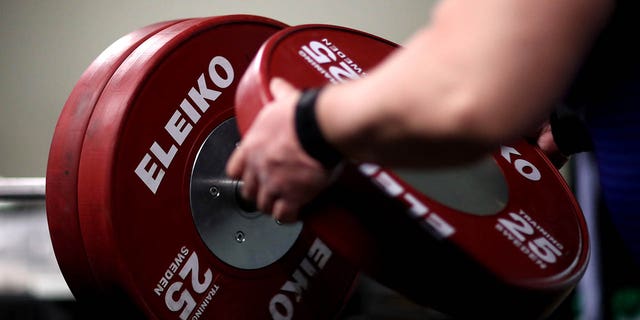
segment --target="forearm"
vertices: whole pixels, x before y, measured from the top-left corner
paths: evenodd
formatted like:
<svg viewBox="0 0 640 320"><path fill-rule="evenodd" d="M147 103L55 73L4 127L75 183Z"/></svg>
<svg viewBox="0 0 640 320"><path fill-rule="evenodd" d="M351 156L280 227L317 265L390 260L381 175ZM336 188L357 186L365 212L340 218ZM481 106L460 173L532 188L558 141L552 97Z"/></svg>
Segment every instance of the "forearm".
<svg viewBox="0 0 640 320"><path fill-rule="evenodd" d="M605 1L584 3L577 0L541 3L529 1L500 0L471 2L470 1L444 1L431 26L420 31L404 46L365 78L348 84L328 87L319 99L318 114L320 125L330 141L349 157L391 165L441 165L470 160L506 141L522 134L541 121L567 86L580 60L608 13L608 5Z"/></svg>
<svg viewBox="0 0 640 320"><path fill-rule="evenodd" d="M362 81L326 87L318 101L317 113L321 128L330 143L348 158L388 165L413 166L438 166L452 164L456 162L465 162L482 155L492 147L491 145L481 145L477 139L465 139L462 130L456 129L452 113L433 113L429 120L423 122L423 127L409 127L417 115L406 109L416 105L400 101L409 97L406 91L391 92L392 89L405 90L407 86L397 86L389 84L378 84L372 81Z"/></svg>

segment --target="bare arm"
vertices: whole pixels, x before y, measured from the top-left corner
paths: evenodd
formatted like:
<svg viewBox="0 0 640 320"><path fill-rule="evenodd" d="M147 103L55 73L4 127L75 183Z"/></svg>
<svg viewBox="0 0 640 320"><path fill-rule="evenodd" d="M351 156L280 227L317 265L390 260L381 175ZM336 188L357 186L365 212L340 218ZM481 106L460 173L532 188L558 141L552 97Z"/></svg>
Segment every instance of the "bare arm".
<svg viewBox="0 0 640 320"><path fill-rule="evenodd" d="M590 44L610 13L612 0L577 0L531 1L501 0L475 1L448 0L442 2L435 13L431 25L418 32L407 44L365 79L327 88L320 97L317 109L320 126L330 142L349 157L389 165L441 165L468 161L506 141L522 135L540 124L547 116L555 101L562 95Z"/></svg>
<svg viewBox="0 0 640 320"><path fill-rule="evenodd" d="M558 97L563 93L580 61L611 10L613 0L443 0L434 16L433 23L417 33L408 43L363 79L328 87L320 95L316 109L319 127L329 142L349 157L361 161L370 161L389 166L436 166L467 162L482 155L502 143L531 131L539 126ZM328 185L330 173L304 151L298 141L294 127L295 104L301 93L282 81L273 81L270 86L275 99L263 108L227 164L227 174L244 180L243 197L256 201L260 210L273 213L275 218L287 221L295 219L299 209Z"/></svg>

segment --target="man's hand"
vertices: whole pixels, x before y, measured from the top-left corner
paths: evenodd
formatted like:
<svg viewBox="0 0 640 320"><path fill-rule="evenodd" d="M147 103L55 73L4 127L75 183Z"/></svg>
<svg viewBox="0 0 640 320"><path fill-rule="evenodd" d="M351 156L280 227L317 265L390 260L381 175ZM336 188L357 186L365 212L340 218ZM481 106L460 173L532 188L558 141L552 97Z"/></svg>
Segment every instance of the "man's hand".
<svg viewBox="0 0 640 320"><path fill-rule="evenodd" d="M305 153L298 141L295 130L294 123L295 106L300 96L300 92L284 80L276 78L270 84L270 89L275 100L264 106L243 138L239 146L230 157L226 168L227 174L231 177L241 179L244 183L241 195L248 200L255 201L259 210L266 213L272 213L273 217L281 221L288 222L296 220L299 209L314 198L330 183L330 173L322 165Z"/></svg>

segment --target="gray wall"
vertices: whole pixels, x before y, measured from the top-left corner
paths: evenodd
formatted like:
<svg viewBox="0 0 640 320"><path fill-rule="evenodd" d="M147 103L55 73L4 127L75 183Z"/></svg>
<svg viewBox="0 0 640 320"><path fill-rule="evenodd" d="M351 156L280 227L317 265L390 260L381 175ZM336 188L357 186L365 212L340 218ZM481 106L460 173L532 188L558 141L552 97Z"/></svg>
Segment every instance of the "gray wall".
<svg viewBox="0 0 640 320"><path fill-rule="evenodd" d="M346 26L369 32L400 43L407 38L428 19L429 11L436 0L357 0L348 1L334 0L312 1L301 0L269 1L248 0L238 1L227 0L167 1L117 0L107 1L70 1L3 0L0 5L0 176L28 177L45 175L49 145L58 116L67 97L82 72L99 53L120 36L145 25L175 18L207 16L241 13L249 13L273 18L291 25L307 23L325 23Z"/></svg>

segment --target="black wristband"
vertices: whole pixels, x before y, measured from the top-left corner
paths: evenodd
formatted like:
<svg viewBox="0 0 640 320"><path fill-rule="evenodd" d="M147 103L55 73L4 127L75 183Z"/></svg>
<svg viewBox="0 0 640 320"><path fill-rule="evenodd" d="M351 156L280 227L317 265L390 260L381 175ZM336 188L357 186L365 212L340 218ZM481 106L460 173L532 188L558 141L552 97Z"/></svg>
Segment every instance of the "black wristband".
<svg viewBox="0 0 640 320"><path fill-rule="evenodd" d="M561 107L556 108L550 117L550 124L553 137L556 144L560 152L567 156L577 153L593 150L593 145L586 125L576 112L566 107L561 106Z"/></svg>
<svg viewBox="0 0 640 320"><path fill-rule="evenodd" d="M320 88L313 88L304 90L296 106L295 115L295 128L299 142L308 155L320 162L325 168L330 169L334 168L343 158L341 153L327 142L318 125L315 108L317 99L321 90Z"/></svg>

